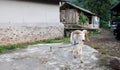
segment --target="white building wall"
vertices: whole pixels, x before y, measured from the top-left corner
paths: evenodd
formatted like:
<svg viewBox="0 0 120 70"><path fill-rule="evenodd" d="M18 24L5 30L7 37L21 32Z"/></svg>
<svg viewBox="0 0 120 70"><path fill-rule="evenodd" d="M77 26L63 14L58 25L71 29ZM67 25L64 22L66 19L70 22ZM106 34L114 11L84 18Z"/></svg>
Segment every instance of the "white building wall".
<svg viewBox="0 0 120 70"><path fill-rule="evenodd" d="M20 43L43 40L48 39L60 38L63 37L64 27L62 23L60 23L59 10L59 5L48 4L32 2L20 1L0 1L0 37L0 44L13 44Z"/></svg>
<svg viewBox="0 0 120 70"><path fill-rule="evenodd" d="M37 3L17 1L0 1L0 23L5 23L7 26L7 24L12 25L18 25L18 24L22 26L23 25L25 24L30 25L30 23L35 25L39 25L44 23L47 24L52 23L50 24L56 23L54 24L58 23L58 25L60 21L59 18L60 20L59 15L59 5L55 5L49 4L49 5L47 4ZM22 23L24 24L21 24Z"/></svg>

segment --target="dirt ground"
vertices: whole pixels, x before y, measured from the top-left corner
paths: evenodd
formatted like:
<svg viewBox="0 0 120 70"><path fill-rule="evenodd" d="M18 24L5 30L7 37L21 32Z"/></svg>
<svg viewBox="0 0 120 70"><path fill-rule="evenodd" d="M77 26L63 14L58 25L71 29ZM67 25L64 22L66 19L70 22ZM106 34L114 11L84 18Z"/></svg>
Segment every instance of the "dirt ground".
<svg viewBox="0 0 120 70"><path fill-rule="evenodd" d="M112 31L105 29L103 29L99 30L101 31L99 35L94 35L90 36L90 42L86 42L86 44L96 49L102 53L103 54L107 55L120 57L120 41L118 41L116 40L114 35L113 35Z"/></svg>

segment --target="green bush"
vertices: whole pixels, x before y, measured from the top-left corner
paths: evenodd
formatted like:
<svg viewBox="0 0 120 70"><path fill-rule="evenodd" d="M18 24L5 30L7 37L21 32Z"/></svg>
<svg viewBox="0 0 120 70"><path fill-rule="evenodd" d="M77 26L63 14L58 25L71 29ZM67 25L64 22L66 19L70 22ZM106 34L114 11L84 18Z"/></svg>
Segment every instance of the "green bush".
<svg viewBox="0 0 120 70"><path fill-rule="evenodd" d="M100 27L103 28L108 28L109 26L108 27L108 22L104 21L105 20L101 20L100 23Z"/></svg>
<svg viewBox="0 0 120 70"><path fill-rule="evenodd" d="M80 24L84 24L88 22L89 22L89 18L86 16L85 16L83 12L81 12L79 18L79 22Z"/></svg>

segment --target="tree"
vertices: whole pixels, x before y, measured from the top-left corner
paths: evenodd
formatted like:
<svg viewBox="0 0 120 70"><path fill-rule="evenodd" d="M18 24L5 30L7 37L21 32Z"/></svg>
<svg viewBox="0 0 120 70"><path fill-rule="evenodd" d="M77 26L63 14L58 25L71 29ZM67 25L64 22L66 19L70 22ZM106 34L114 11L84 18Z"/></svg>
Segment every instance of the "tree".
<svg viewBox="0 0 120 70"><path fill-rule="evenodd" d="M70 2L78 6L83 7L84 7L83 0L70 0Z"/></svg>
<svg viewBox="0 0 120 70"><path fill-rule="evenodd" d="M99 16L101 21L101 25L104 24L107 24L110 19L110 9L111 5L112 5L117 2L119 1L117 0L84 0L84 7L91 11L95 13ZM105 23L103 23L103 22L104 22Z"/></svg>
<svg viewBox="0 0 120 70"><path fill-rule="evenodd" d="M106 26L110 19L110 7L118 3L120 0L71 0L71 4L72 3L76 5L84 8L89 10L93 12L100 17L100 20L101 26L104 25Z"/></svg>

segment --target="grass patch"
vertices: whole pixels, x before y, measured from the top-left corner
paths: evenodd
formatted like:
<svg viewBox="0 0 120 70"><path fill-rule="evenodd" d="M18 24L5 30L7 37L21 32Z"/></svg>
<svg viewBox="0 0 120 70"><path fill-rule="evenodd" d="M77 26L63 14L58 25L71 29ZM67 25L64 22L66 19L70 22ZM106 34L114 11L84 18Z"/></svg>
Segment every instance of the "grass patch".
<svg viewBox="0 0 120 70"><path fill-rule="evenodd" d="M17 48L25 48L23 47L30 45L28 44L23 43L25 44L20 44L12 45L4 46L0 46L0 55L2 53L6 53L11 51Z"/></svg>
<svg viewBox="0 0 120 70"><path fill-rule="evenodd" d="M71 40L67 37L66 38L58 39L51 39L39 42L42 43L46 43L44 44L51 43L67 43Z"/></svg>
<svg viewBox="0 0 120 70"><path fill-rule="evenodd" d="M0 49L0 53L6 53L11 51L17 48L24 48L29 45L39 44L43 44L54 43L68 43L69 42L69 38L67 36L66 38L58 39L52 39L41 41L31 42L27 43L17 44L5 46L2 46L1 44Z"/></svg>
<svg viewBox="0 0 120 70"><path fill-rule="evenodd" d="M101 54L108 54L109 52L110 51L102 50L101 49Z"/></svg>
<svg viewBox="0 0 120 70"><path fill-rule="evenodd" d="M91 47L99 51L100 52L102 52L100 53L105 55L109 53L109 51L108 51L100 46L101 45L97 45L96 43L91 43Z"/></svg>
<svg viewBox="0 0 120 70"><path fill-rule="evenodd" d="M89 34L87 35L92 36L97 36L101 34L102 33L98 30L93 30L95 31L89 31Z"/></svg>
<svg viewBox="0 0 120 70"><path fill-rule="evenodd" d="M96 49L100 49L100 46L96 45L95 43L91 43L92 48Z"/></svg>

